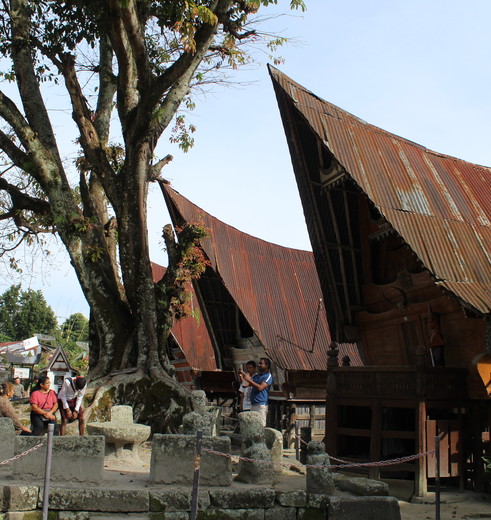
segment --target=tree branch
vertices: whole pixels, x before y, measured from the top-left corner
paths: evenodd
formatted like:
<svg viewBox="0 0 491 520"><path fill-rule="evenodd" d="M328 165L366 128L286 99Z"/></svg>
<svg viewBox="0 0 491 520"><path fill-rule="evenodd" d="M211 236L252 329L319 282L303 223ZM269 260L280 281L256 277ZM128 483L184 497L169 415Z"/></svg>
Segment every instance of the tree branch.
<svg viewBox="0 0 491 520"><path fill-rule="evenodd" d="M23 210L29 210L41 216L45 216L50 214L50 204L46 201L29 195L16 186L11 184L1 176L0 179L0 190L6 191L9 195L12 201L13 207L12 209L20 211Z"/></svg>
<svg viewBox="0 0 491 520"><path fill-rule="evenodd" d="M80 143L89 162L90 169L96 173L100 178L108 197L113 205L117 206L119 201L118 192L118 185L117 178L110 164L95 127L92 121L93 114L88 107L76 74L74 58L72 55L67 53L62 56L62 72L67 90L69 94L73 109L72 116L80 131Z"/></svg>
<svg viewBox="0 0 491 520"><path fill-rule="evenodd" d="M108 14L111 22L111 40L118 62L118 76L119 80L118 91L118 110L124 133L128 115L137 105L140 98L137 88L138 79L137 70L132 52L122 18L121 8L121 4L120 0L109 0L107 4L109 10Z"/></svg>
<svg viewBox="0 0 491 520"><path fill-rule="evenodd" d="M150 182L154 182L155 181L159 178L161 171L167 164L173 160L173 156L169 154L160 160L154 165L151 168L149 174L149 178Z"/></svg>
<svg viewBox="0 0 491 520"><path fill-rule="evenodd" d="M12 58L19 90L27 120L44 147L48 149L60 168L62 167L55 136L39 86L36 76L32 50L30 44L30 23L29 14L30 8L28 0L11 0L11 8L10 12L12 27Z"/></svg>
<svg viewBox="0 0 491 520"><path fill-rule="evenodd" d="M121 8L121 14L124 26L138 73L139 85L139 90L146 89L151 85L153 77L152 75L147 52L142 24L137 13L136 4L134 0L127 2L126 6Z"/></svg>
<svg viewBox="0 0 491 520"><path fill-rule="evenodd" d="M113 107L113 100L116 92L117 82L116 78L113 73L112 58L113 60L113 51L110 42L108 38L102 37L99 46L100 51L99 66L99 90L97 106L95 113L94 126L99 137L102 145L106 145L109 138L110 124Z"/></svg>

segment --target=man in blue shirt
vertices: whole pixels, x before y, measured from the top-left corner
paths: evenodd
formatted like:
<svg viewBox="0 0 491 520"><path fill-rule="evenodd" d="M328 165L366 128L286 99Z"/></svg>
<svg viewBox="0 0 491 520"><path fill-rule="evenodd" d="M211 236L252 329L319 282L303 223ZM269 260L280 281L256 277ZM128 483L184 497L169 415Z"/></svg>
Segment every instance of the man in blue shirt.
<svg viewBox="0 0 491 520"><path fill-rule="evenodd" d="M258 365L258 373L251 378L248 374L242 371L241 372L243 378L251 387L251 393L250 397L251 403L251 410L260 413L262 425L266 427L266 421L268 409L268 404L269 392L273 382L273 377L270 371L271 367L271 361L267 358L260 358Z"/></svg>

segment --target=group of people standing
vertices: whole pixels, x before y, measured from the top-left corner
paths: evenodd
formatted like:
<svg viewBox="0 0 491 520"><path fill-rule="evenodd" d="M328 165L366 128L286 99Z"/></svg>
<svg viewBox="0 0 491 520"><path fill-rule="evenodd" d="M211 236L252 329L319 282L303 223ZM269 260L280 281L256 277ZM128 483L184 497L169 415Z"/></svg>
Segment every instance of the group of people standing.
<svg viewBox="0 0 491 520"><path fill-rule="evenodd" d="M80 436L85 434L85 421L82 402L87 386L85 378L81 377L75 377L65 378L58 394L51 388L51 382L49 376L41 376L30 395L31 412L30 413L31 429L23 426L10 401L14 397L15 387L14 383L2 383L0 390L0 417L7 417L12 420L16 433L23 435L43 435L46 423L56 424L56 414L59 410L61 416L60 435L65 435L67 423L77 420Z"/></svg>
<svg viewBox="0 0 491 520"><path fill-rule="evenodd" d="M268 408L269 394L270 389L273 383L273 377L271 373L271 361L267 358L260 358L258 363L252 360L247 362L245 366L246 370L239 370L239 376L241 383L239 390L241 399L240 404L241 411L253 411L258 412L261 418L262 425L266 426Z"/></svg>

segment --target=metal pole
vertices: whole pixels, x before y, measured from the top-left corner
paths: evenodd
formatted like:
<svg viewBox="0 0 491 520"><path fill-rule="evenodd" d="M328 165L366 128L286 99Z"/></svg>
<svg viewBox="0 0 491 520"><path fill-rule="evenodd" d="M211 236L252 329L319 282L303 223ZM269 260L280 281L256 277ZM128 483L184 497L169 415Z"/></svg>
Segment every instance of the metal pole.
<svg viewBox="0 0 491 520"><path fill-rule="evenodd" d="M435 494L436 520L440 520L440 437L436 435L435 440L435 444L436 466L436 476L435 481L436 487Z"/></svg>
<svg viewBox="0 0 491 520"><path fill-rule="evenodd" d="M54 423L48 423L47 445L46 452L45 468L44 487L43 499L42 516L42 520L47 520L48 518L49 495L50 479L51 468L52 454L53 438L54 434Z"/></svg>
<svg viewBox="0 0 491 520"><path fill-rule="evenodd" d="M195 455L194 464L193 484L191 502L191 509L190 513L189 520L196 520L198 508L199 481L200 477L201 454L202 448L202 443L203 431L199 429L196 433Z"/></svg>
<svg viewBox="0 0 491 520"><path fill-rule="evenodd" d="M300 462L300 427L298 423L299 422L295 422L295 448L296 460Z"/></svg>

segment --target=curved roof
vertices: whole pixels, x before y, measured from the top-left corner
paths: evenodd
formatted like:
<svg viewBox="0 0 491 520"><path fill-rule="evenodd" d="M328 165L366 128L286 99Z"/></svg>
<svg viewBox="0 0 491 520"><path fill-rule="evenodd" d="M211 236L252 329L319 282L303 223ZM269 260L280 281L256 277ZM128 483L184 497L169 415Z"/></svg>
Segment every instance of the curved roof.
<svg viewBox="0 0 491 520"><path fill-rule="evenodd" d="M270 71L276 91L286 98L294 111L317 135L346 172L368 197L388 222L410 247L434 277L437 284L456 298L460 304L474 312L486 314L491 312L491 169L438 153L367 123L360 119L315 95L270 65Z"/></svg>
<svg viewBox="0 0 491 520"><path fill-rule="evenodd" d="M287 248L267 242L242 232L222 222L195 205L175 191L168 185L163 185L164 194L174 220L177 212L185 222L201 220L210 231L210 237L201 241L203 249L210 260L212 269L218 274L227 290L266 349L267 355L281 368L291 370L327 370L327 351L331 341L325 312L318 312L319 301L322 295L312 252ZM357 348L351 345L341 345L340 356L349 355L353 366L362 364ZM175 220L173 225L180 225Z"/></svg>

